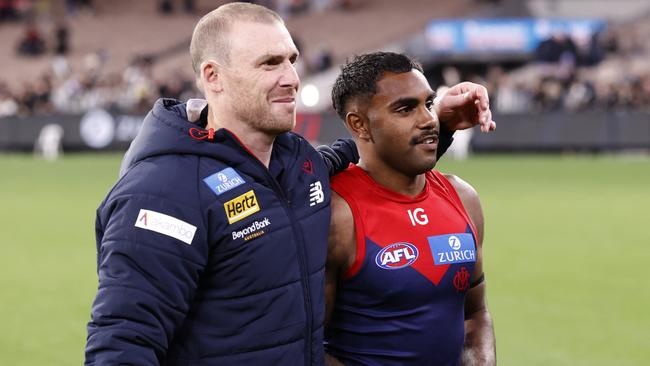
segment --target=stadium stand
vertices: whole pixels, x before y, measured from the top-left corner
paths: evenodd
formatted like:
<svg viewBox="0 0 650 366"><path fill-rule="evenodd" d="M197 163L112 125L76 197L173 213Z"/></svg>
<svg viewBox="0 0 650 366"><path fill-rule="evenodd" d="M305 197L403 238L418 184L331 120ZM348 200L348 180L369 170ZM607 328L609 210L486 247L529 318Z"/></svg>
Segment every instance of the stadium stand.
<svg viewBox="0 0 650 366"><path fill-rule="evenodd" d="M422 40L427 26L434 21L461 21L465 19L535 19L572 12L575 1L553 12L552 1L480 0L446 1L414 0L399 2L388 0L270 0L257 2L273 7L284 16L301 52L298 68L303 84L319 91L320 101L309 106L299 97L299 119L315 120L313 138L325 143L346 132L344 128L324 122L332 118L328 95L339 65L352 55L378 49L413 52L421 60L432 86L449 85L466 79L487 85L490 93L494 112L501 116L512 115L514 120L526 119L525 114L545 112L634 111L640 122L649 119L643 113L650 109L650 65L646 61L650 55L650 8L635 0L624 1L636 4L633 12L614 11L605 28L589 39L546 39L536 52L515 57L493 57L472 53L447 60L428 50ZM138 120L159 96L187 99L198 96L194 83L188 54L189 34L199 16L226 1L194 0L91 1L3 0L0 4L0 43L13 46L14 52L0 53L0 64L4 71L0 77L0 117L11 118L10 125L27 117L54 116L77 121L87 112L100 108ZM27 34L37 35L43 42L43 53L25 55L19 53L20 44ZM643 131L644 125L638 123L620 136L638 137L631 146L646 148L650 139ZM601 119L600 136L611 136L607 126L618 126L625 118L609 113ZM21 138L6 136L2 146L30 146L32 137L24 133ZM545 122L549 126L569 119L587 121L589 113L571 117L565 113ZM79 146L70 143L70 127L66 127L64 147ZM624 146L623 142L599 144L593 146ZM415 37L420 39L413 49L408 46ZM607 5L600 12L610 12ZM122 139L127 143L130 132ZM319 129L320 122L328 128Z"/></svg>
<svg viewBox="0 0 650 366"><path fill-rule="evenodd" d="M5 70L12 70L0 78L0 116L19 114L24 116L55 111L70 113L78 113L96 106L112 106L135 112L143 112L158 95L187 98L195 95L187 51L189 34L199 14L206 12L224 1L195 1L189 11L172 11L174 2L114 0L109 4L105 2L90 2L78 9L62 8L62 3L54 1L22 1L24 22L3 24L0 40L3 44L15 44L20 38L27 24L33 25L46 37L44 54L36 57L26 57L10 52L0 55L0 63ZM302 74L321 71L352 54L373 49L420 29L433 17L449 17L458 16L472 10L473 4L462 2L441 3L434 8L427 0L411 0L406 8L391 0L361 1L278 1L273 3L288 19L288 24L303 53L301 69ZM65 56L56 56L57 40L53 39L60 24L67 24L69 43ZM186 4L176 4L176 9L187 9Z"/></svg>

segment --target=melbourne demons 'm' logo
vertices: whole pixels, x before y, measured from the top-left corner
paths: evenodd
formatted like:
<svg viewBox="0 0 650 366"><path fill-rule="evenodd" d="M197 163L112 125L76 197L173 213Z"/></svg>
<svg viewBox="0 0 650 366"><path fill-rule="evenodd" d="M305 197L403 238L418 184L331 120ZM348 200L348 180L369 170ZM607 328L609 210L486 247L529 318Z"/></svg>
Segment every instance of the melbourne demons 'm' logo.
<svg viewBox="0 0 650 366"><path fill-rule="evenodd" d="M392 244L384 248L376 255L375 260L378 267L385 269L399 269L411 265L418 258L418 250L414 245L404 242L400 242L398 243Z"/></svg>
<svg viewBox="0 0 650 366"><path fill-rule="evenodd" d="M469 285L470 273L465 269L467 268L463 267L458 271L457 271L453 279L453 284L457 291L460 292L466 291L469 287Z"/></svg>

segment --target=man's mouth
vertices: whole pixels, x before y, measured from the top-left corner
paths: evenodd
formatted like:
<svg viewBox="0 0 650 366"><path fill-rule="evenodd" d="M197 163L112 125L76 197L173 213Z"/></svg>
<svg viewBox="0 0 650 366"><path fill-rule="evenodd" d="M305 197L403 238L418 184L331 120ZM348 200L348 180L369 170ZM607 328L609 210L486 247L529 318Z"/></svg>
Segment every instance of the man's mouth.
<svg viewBox="0 0 650 366"><path fill-rule="evenodd" d="M427 134L413 139L412 141L412 145L417 145L421 144L428 145L437 144L438 142L438 134Z"/></svg>
<svg viewBox="0 0 650 366"><path fill-rule="evenodd" d="M272 100L273 103L291 103L295 102L295 97L289 96L286 97L278 98Z"/></svg>

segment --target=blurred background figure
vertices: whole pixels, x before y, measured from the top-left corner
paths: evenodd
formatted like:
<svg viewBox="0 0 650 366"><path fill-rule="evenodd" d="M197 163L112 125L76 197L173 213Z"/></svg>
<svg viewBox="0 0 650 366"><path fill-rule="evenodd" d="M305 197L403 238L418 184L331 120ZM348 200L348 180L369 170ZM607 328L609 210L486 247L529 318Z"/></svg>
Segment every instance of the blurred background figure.
<svg viewBox="0 0 650 366"><path fill-rule="evenodd" d="M34 153L48 161L53 161L59 158L59 155L62 153L61 144L64 132L62 126L55 124L48 124L41 129L34 147Z"/></svg>

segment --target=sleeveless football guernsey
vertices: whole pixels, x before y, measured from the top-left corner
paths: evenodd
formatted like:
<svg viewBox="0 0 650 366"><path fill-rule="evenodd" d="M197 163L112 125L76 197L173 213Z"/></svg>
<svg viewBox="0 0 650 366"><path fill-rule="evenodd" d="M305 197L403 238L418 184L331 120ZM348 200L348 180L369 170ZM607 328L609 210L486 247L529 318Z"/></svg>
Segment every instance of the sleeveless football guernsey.
<svg viewBox="0 0 650 366"><path fill-rule="evenodd" d="M442 174L436 171L426 172L426 183L423 191L414 199L381 187L359 167L353 165L333 178L331 186L349 205L353 214L356 233L356 259L338 285L336 302L326 335L326 350L348 365L459 365L464 339L464 299L470 284L476 258L476 240L472 224L454 188Z"/></svg>

